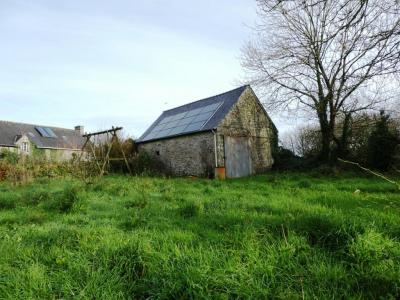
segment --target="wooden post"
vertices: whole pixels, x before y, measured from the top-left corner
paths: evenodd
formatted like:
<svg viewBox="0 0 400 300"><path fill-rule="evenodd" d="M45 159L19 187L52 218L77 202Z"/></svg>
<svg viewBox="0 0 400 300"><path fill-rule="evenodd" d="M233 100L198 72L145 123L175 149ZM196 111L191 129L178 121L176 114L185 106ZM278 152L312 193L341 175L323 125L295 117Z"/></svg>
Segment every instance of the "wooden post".
<svg viewBox="0 0 400 300"><path fill-rule="evenodd" d="M98 176L100 177L104 175L106 166L110 167L110 154L115 140L118 145L121 151L123 157L122 159L125 163L130 175L132 175L132 171L129 165L128 160L124 152L123 147L118 137L117 132L123 129L122 127L113 127L108 130L91 133L82 136L86 138L86 140L82 148L82 152L79 157L78 161L79 163L89 143L90 149L92 154L99 172ZM96 148L95 150L96 145L93 145L91 142L92 137L99 137L103 135L106 135L107 139L105 143L100 142L100 147L107 145L108 147L106 154L103 148L101 148L100 157L98 158L96 154ZM111 134L111 141L108 140Z"/></svg>

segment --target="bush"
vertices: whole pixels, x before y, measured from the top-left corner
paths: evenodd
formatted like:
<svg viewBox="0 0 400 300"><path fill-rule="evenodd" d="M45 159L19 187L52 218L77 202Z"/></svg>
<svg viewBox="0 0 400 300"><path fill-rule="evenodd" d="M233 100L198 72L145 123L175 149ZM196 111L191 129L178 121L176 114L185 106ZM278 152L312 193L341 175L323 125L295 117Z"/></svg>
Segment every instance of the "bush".
<svg viewBox="0 0 400 300"><path fill-rule="evenodd" d="M150 156L147 152L143 151L142 150L139 154L130 160L130 167L134 175L162 175L169 174L167 167L158 159L156 157Z"/></svg>
<svg viewBox="0 0 400 300"><path fill-rule="evenodd" d="M339 169L335 166L325 164L321 164L312 170L311 175L314 177L319 178L322 176L335 176L339 174Z"/></svg>
<svg viewBox="0 0 400 300"><path fill-rule="evenodd" d="M274 170L284 171L285 170L307 170L312 168L318 165L318 162L313 158L306 158L300 157L295 154L291 151L280 146L274 154L274 159L275 161L273 167Z"/></svg>
<svg viewBox="0 0 400 300"><path fill-rule="evenodd" d="M9 150L3 150L0 154L0 158L6 162L12 165L16 165L19 161L21 157L20 156L17 152L13 152Z"/></svg>
<svg viewBox="0 0 400 300"><path fill-rule="evenodd" d="M0 181L9 181L16 185L30 183L35 179L44 177L48 178L61 177L68 175L73 175L77 173L72 161L57 162L49 161L42 154L38 154L34 151L32 156L25 156L23 157L16 153L9 151L3 151L0 157Z"/></svg>
<svg viewBox="0 0 400 300"><path fill-rule="evenodd" d="M375 129L371 134L368 141L368 163L369 167L377 169L381 171L387 171L393 163L396 149L399 144L399 134L395 130L391 130L389 126L390 120L390 116L386 114L382 111L376 124Z"/></svg>
<svg viewBox="0 0 400 300"><path fill-rule="evenodd" d="M8 163L5 161L1 161L0 159L0 181L3 181L7 179L8 175L11 170L12 166Z"/></svg>

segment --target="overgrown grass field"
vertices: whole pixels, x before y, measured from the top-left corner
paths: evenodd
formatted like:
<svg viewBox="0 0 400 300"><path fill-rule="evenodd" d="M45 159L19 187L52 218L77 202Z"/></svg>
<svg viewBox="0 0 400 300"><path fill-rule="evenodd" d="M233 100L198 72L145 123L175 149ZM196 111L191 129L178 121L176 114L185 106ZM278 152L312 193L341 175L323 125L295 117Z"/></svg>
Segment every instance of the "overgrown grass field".
<svg viewBox="0 0 400 300"><path fill-rule="evenodd" d="M360 177L350 174L321 177L316 174L273 174L224 182L198 179L165 179L121 177L109 177L89 186L73 180L40 180L27 186L15 187L5 183L0 184L0 299L212 299L334 299L363 298L400 299L400 194L390 184L375 178Z"/></svg>

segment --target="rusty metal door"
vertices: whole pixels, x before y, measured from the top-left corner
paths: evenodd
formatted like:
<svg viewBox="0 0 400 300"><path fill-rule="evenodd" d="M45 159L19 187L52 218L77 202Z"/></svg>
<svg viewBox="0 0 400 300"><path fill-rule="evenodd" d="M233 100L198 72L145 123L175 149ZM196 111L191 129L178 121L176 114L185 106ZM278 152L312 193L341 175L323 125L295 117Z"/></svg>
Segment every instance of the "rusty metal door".
<svg viewBox="0 0 400 300"><path fill-rule="evenodd" d="M248 176L252 174L252 163L251 159L250 150L249 139L245 137L229 137L228 135L225 139L225 162L226 174L228 178L236 178Z"/></svg>

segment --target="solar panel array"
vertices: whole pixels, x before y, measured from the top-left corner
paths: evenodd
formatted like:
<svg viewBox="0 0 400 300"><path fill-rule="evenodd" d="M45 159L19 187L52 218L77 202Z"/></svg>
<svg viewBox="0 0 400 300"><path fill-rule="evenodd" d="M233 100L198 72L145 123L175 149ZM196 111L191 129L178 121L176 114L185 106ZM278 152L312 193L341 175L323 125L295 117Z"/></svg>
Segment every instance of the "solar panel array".
<svg viewBox="0 0 400 300"><path fill-rule="evenodd" d="M209 105L190 110L170 116L162 118L158 123L144 138L146 140L156 139L179 134L192 132L200 130L207 122L216 112L221 106L223 102L220 102Z"/></svg>
<svg viewBox="0 0 400 300"><path fill-rule="evenodd" d="M50 138L57 138L57 134L56 136L55 134L51 128L45 127L35 127L35 128L43 137Z"/></svg>

